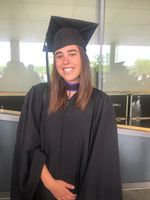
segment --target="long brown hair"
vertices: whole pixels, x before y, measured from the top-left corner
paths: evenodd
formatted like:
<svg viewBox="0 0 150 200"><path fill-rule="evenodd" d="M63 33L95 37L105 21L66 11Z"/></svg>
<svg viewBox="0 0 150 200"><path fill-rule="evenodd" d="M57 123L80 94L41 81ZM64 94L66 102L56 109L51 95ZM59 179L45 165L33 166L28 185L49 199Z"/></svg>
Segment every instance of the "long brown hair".
<svg viewBox="0 0 150 200"><path fill-rule="evenodd" d="M85 51L82 47L78 46L81 58L81 72L79 82L80 84L76 99L75 106L79 108L83 111L84 111L88 103L92 93L93 88L91 83L91 79L90 64L88 57ZM52 72L51 76L50 91L49 110L48 108L49 113L53 113L57 111L58 109L62 107L65 108L67 99L66 88L65 90L64 80L58 73L56 69L55 62L55 58Z"/></svg>

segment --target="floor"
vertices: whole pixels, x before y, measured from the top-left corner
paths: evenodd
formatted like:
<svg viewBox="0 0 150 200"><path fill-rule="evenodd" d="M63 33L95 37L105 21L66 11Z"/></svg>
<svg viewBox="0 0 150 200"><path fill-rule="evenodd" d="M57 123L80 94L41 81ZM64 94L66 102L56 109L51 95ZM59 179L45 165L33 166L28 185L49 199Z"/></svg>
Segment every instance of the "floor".
<svg viewBox="0 0 150 200"><path fill-rule="evenodd" d="M150 188L146 188L144 189L137 189L127 190L123 191L123 200L150 200Z"/></svg>

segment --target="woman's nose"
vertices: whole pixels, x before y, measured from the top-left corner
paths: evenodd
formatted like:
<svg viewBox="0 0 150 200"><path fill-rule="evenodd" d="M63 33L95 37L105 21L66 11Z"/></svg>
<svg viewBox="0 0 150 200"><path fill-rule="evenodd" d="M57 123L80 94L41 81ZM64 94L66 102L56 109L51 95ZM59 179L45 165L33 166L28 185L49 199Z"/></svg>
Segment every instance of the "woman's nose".
<svg viewBox="0 0 150 200"><path fill-rule="evenodd" d="M69 60L68 56L64 56L64 57L63 61L65 65L66 64L70 61Z"/></svg>

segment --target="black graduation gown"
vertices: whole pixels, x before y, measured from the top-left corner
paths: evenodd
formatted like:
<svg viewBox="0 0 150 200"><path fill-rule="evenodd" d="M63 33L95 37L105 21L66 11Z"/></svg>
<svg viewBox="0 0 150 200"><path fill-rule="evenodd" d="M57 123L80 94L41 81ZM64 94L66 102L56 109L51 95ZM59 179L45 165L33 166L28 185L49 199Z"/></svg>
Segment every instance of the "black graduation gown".
<svg viewBox="0 0 150 200"><path fill-rule="evenodd" d="M46 164L51 173L56 179L60 179L72 184L75 185L75 192L77 195L77 200L121 200L122 198L119 164L118 145L115 117L109 97L103 92L93 88L92 96L84 113L74 106L76 95L71 98L65 110L61 109L55 113L49 116L47 111L48 103L48 90L48 85L43 83L35 86L29 91L25 99L18 127L12 177L11 190L11 200L53 200L55 199L49 191L44 186L40 179L41 170L44 163Z"/></svg>

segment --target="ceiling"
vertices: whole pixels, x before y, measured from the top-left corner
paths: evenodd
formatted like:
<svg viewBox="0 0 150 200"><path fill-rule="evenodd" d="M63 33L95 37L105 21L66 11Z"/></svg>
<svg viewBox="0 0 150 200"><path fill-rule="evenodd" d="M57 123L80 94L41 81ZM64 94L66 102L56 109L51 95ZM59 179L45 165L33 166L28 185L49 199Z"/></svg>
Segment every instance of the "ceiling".
<svg viewBox="0 0 150 200"><path fill-rule="evenodd" d="M150 0L106 0L106 8L105 23L106 21L105 28L105 42L108 43L115 42L119 44L126 45L140 45L145 46L150 45Z"/></svg>
<svg viewBox="0 0 150 200"><path fill-rule="evenodd" d="M44 41L50 18L51 15L55 15L74 18L98 22L98 14L97 10L98 4L98 0L0 0L0 41L18 40L24 42L42 42ZM106 0L105 5L105 29L104 40L105 44L109 44L113 42L117 44L132 45L150 45L150 0ZM95 43L97 37L97 33L91 42L91 43Z"/></svg>

